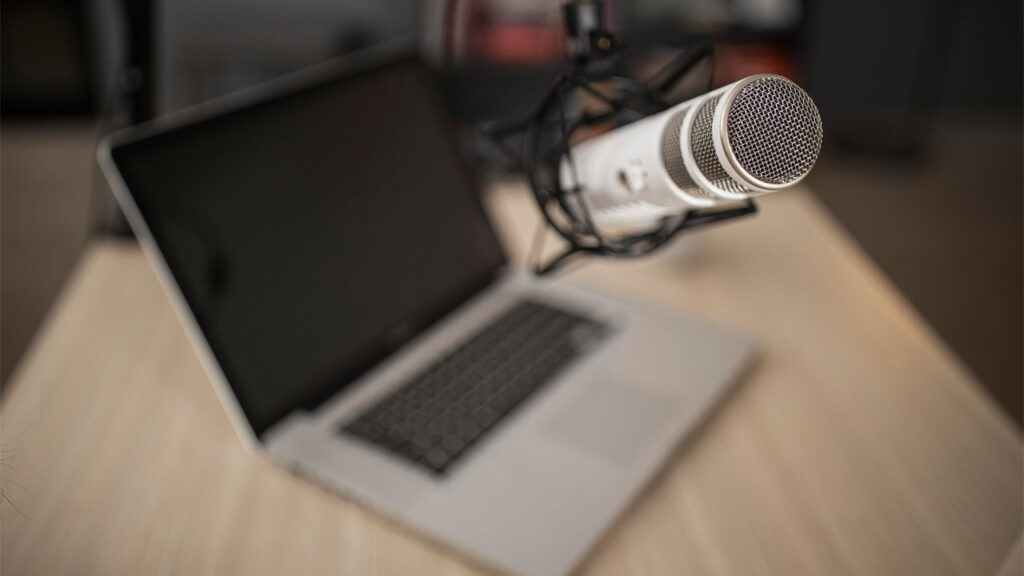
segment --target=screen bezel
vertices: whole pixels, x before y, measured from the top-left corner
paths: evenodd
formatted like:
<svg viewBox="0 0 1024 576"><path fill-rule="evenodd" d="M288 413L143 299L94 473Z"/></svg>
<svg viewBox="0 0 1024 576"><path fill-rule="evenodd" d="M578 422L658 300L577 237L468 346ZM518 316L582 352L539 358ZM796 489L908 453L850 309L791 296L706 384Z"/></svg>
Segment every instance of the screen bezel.
<svg viewBox="0 0 1024 576"><path fill-rule="evenodd" d="M500 256L497 263L481 281L451 301L440 305L429 313L417 317L406 338L392 342L338 378L340 384L297 402L262 422L256 420L246 401L244 392L237 387L231 367L225 365L217 343L211 340L189 303L160 247L160 243L147 224L117 165L117 153L136 145L149 145L162 135L188 128L262 104L292 98L301 99L303 94L330 85L356 81L369 75L412 63L430 71L411 44L403 42L377 48L357 56L330 62L230 95L113 134L102 141L97 152L98 160L130 224L169 297L239 434L250 448L255 446L264 433L296 409L312 410L429 328L459 306L491 285L507 268L508 259L481 203L479 185L472 168L457 148L454 122L446 120L446 134L439 136L451 146L476 208L487 221ZM441 98L442 94L435 78L431 78L432 88ZM437 102L439 115L447 116L444 102Z"/></svg>

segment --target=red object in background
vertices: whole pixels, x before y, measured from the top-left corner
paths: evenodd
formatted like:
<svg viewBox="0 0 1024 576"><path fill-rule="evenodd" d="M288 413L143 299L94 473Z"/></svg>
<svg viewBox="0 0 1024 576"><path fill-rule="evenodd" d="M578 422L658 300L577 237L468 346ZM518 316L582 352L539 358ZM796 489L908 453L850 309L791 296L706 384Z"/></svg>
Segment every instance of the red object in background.
<svg viewBox="0 0 1024 576"><path fill-rule="evenodd" d="M799 84L799 72L796 66L793 55L789 49L773 44L726 44L720 43L715 46L714 77L714 86L721 86L755 74L769 73L781 75Z"/></svg>
<svg viewBox="0 0 1024 576"><path fill-rule="evenodd" d="M563 32L559 27L544 23L493 23L476 26L472 34L473 54L481 60L492 63L505 63L528 64L546 63L559 59L563 53Z"/></svg>

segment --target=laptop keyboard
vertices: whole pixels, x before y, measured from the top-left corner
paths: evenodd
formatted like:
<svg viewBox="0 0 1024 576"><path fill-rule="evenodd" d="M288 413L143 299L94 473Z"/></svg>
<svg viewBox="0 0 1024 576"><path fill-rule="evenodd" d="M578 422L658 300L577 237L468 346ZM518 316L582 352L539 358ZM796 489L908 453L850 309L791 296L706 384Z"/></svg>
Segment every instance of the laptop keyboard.
<svg viewBox="0 0 1024 576"><path fill-rule="evenodd" d="M467 453L469 449L555 375L609 333L607 324L531 300L523 299L437 361L412 377L404 384L343 427L343 431L388 450L440 476Z"/></svg>

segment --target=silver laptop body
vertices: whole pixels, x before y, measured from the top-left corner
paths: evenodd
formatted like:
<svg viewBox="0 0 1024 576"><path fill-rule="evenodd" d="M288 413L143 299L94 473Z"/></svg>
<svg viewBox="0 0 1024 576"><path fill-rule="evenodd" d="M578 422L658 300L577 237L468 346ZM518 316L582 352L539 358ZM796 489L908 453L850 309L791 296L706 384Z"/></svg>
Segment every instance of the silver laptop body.
<svg viewBox="0 0 1024 576"><path fill-rule="evenodd" d="M174 257L169 258L166 227L140 206L132 175L140 163L117 152L188 132L201 134L205 126L271 100L281 111L304 103L292 93L368 70L384 70L411 59L401 50L387 49L361 58L319 67L278 82L123 131L102 142L98 159L141 245L157 273L244 444L278 464L494 569L517 574L563 574L573 569L670 456L683 437L696 427L739 376L753 353L748 341L731 333L656 308L611 299L565 281L543 280L503 267L493 280L408 337L400 345L318 402L296 406L256 433L252 409L247 412L225 367L238 359L218 357L206 323L216 306L190 295ZM477 345L476 357L517 358L504 388L491 390L459 418L446 420L455 432L493 404L504 414L489 414L484 430L474 430L468 446L443 435L436 446L400 447L367 439L352 430L371 430L404 405L415 417L419 404L395 400L418 397L409 388L423 385L424 375L446 358L454 358L431 383L441 391L446 377L458 382L487 380L486 368L464 368L467 347L484 334L506 334L492 327L499 322L535 322L519 330L521 340L487 357L488 346ZM522 382L530 358L513 356L525 345L544 352L556 369L541 382L507 402L499 396ZM461 402L485 389L477 384L461 397L437 401L442 415L454 411L443 402ZM540 333L562 335L553 344L532 342ZM568 362L549 352L556 345L573 352Z"/></svg>

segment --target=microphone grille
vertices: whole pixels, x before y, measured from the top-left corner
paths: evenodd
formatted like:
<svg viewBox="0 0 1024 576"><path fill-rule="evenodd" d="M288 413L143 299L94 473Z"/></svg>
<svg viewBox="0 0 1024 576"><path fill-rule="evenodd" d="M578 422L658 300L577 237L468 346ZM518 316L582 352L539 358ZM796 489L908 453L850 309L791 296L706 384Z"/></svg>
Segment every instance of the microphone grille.
<svg viewBox="0 0 1024 576"><path fill-rule="evenodd" d="M682 155L680 135L683 121L690 107L686 106L678 111L668 120L663 131L660 145L661 157L667 173L675 185L685 193L704 199L714 200L718 199L714 194L697 186L687 171Z"/></svg>
<svg viewBox="0 0 1024 576"><path fill-rule="evenodd" d="M751 191L732 178L723 167L716 154L714 146L712 126L716 107L722 96L714 96L705 100L695 113L691 127L690 140L695 164L707 181L720 190L737 195L745 195Z"/></svg>
<svg viewBox="0 0 1024 576"><path fill-rule="evenodd" d="M772 185L786 185L803 178L813 167L821 148L823 132L820 114L808 94L794 83L779 76L766 76L754 79L741 88L730 104L724 126L732 153L738 165L756 180Z"/></svg>

